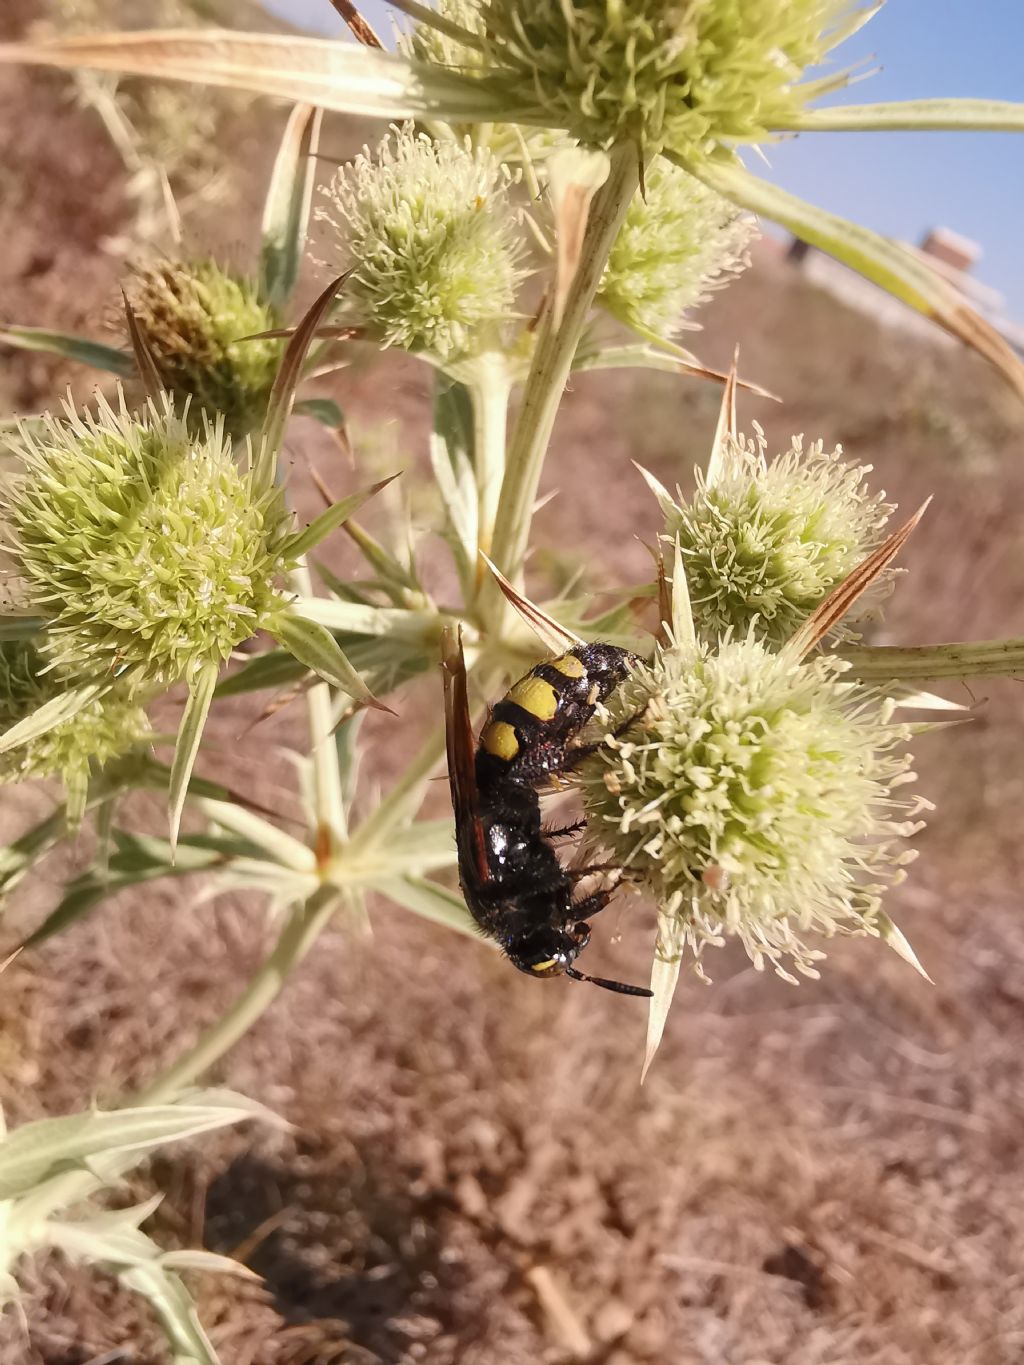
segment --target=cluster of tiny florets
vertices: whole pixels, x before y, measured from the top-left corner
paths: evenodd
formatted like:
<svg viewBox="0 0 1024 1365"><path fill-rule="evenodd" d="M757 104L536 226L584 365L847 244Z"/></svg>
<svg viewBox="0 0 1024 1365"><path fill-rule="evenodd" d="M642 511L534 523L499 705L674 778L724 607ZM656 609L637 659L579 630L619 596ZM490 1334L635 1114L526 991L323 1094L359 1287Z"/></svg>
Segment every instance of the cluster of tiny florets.
<svg viewBox="0 0 1024 1365"><path fill-rule="evenodd" d="M610 254L599 292L599 301L626 324L642 332L669 338L684 326L683 313L705 301L711 292L725 285L751 263L747 249L756 229L752 220L724 198L687 173L659 159L650 166L643 192L635 195Z"/></svg>
<svg viewBox="0 0 1024 1365"><path fill-rule="evenodd" d="M161 262L138 269L128 297L156 363L162 382L183 412L188 401L192 431L201 432L203 416L222 417L225 431L235 441L261 425L282 354L282 343L277 339L246 340L279 325L274 310L260 300L255 283L206 260L193 263Z"/></svg>
<svg viewBox="0 0 1024 1365"><path fill-rule="evenodd" d="M801 87L804 70L817 65L845 35L857 15L849 0L623 0L479 0L489 85L503 89L513 117L565 128L582 141L600 147L628 137L652 153L664 149L702 158L718 144L764 140L774 125L802 109L808 97L821 92L818 86Z"/></svg>
<svg viewBox="0 0 1024 1365"><path fill-rule="evenodd" d="M148 733L149 727L143 710L116 688L88 703L75 716L15 749L0 755L0 783L14 783L36 778L59 777L71 785L129 751ZM32 714L49 701L66 693L69 682L49 666L44 653L30 640L0 641L0 733Z"/></svg>
<svg viewBox="0 0 1024 1365"><path fill-rule="evenodd" d="M789 449L769 462L763 433L755 424L755 438L728 438L712 486L698 473L694 497L669 510L665 532L670 540L677 540L683 556L695 624L702 639L713 641L730 629L740 635L749 631L780 645L820 603L880 543L892 506L867 488L864 480L871 467L846 464L840 446L828 453L820 440L804 449L801 438L795 436ZM860 604L861 618L876 607L880 598L892 587L893 571L886 573Z"/></svg>
<svg viewBox="0 0 1024 1365"><path fill-rule="evenodd" d="M79 416L69 405L62 420L49 416L24 429L13 445L23 470L0 491L0 516L26 597L24 606L47 619L47 657L68 676L117 681L129 695L191 679L205 662L222 662L281 602L273 583L283 568L280 549L292 525L278 491L256 495L248 465L236 458L219 425L207 426L199 439L169 402L130 416L122 399L118 411L100 399L96 412Z"/></svg>
<svg viewBox="0 0 1024 1365"><path fill-rule="evenodd" d="M475 352L488 342L494 325L511 314L521 271L518 265L521 248L507 194L508 177L488 150L458 140L438 141L405 127L393 131L372 156L368 149L339 171L325 191L329 202L317 215L338 230L344 263L352 269L342 294L345 316L385 344L450 360Z"/></svg>
<svg viewBox="0 0 1024 1365"><path fill-rule="evenodd" d="M695 958L730 935L740 939L758 968L767 961L786 977L784 958L808 976L823 953L805 942L805 936L876 932L881 898L912 856L900 844L921 826L911 818L927 803L893 798L892 790L914 779L902 747L911 732L891 719L893 704L876 690L843 680L841 661L822 655L801 663L788 651L773 653L753 638L723 642L718 649L667 649L636 669L613 697L604 720L610 736L583 772L584 803L593 836L653 892L663 913L674 918ZM617 740L611 733L637 712L640 718Z"/></svg>

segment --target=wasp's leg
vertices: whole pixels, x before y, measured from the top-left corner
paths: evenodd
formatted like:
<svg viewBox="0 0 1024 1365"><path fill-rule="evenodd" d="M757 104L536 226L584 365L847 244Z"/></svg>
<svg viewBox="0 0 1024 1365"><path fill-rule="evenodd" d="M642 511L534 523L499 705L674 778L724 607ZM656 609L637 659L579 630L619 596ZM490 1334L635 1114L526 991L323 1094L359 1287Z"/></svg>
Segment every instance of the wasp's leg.
<svg viewBox="0 0 1024 1365"><path fill-rule="evenodd" d="M573 770L588 758L605 747L607 742L607 738L584 745L568 747L565 752L563 771L568 772ZM645 713L647 708L645 706L636 711L611 732L611 739L619 739L628 732Z"/></svg>
<svg viewBox="0 0 1024 1365"><path fill-rule="evenodd" d="M543 829L542 832L547 838L555 838L566 837L583 831L586 827L586 819L580 819L572 824L562 828L556 829Z"/></svg>
<svg viewBox="0 0 1024 1365"><path fill-rule="evenodd" d="M571 907L573 917L579 922L587 921L607 906L613 898L614 889L605 889L594 893L575 903Z"/></svg>

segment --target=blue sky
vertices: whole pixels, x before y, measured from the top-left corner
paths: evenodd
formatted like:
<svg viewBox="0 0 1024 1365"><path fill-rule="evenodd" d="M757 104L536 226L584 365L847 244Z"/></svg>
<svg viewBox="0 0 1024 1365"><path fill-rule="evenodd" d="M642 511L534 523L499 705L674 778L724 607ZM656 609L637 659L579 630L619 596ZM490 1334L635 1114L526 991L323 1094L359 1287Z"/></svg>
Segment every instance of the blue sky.
<svg viewBox="0 0 1024 1365"><path fill-rule="evenodd" d="M880 133L805 134L785 144L768 148L772 178L797 195L893 236L917 242L928 227L942 224L978 241L984 250L976 274L1005 294L1009 315L1024 323L1024 134ZM882 69L833 102L861 102L943 95L1024 100L1024 0L889 0L879 15L838 51L844 66L868 57ZM333 32L342 27L328 0L265 0L269 7L293 22ZM360 9L382 35L390 34L389 7L380 0L366 0Z"/></svg>

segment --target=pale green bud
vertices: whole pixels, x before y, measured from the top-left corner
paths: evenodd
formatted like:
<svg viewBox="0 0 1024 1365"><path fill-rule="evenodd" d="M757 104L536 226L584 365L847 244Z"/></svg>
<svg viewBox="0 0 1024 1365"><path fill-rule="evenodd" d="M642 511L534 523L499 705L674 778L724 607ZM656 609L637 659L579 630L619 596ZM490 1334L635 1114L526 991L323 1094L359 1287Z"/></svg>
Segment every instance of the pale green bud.
<svg viewBox="0 0 1024 1365"><path fill-rule="evenodd" d="M769 128L802 110L808 97L821 91L799 84L805 70L821 62L845 35L856 6L845 0L607 0L479 0L488 87L503 94L514 119L564 128L585 144L602 146L630 138L651 154L664 148L701 159L718 145L766 140ZM842 84L841 73L830 84Z"/></svg>
<svg viewBox="0 0 1024 1365"><path fill-rule="evenodd" d="M660 159L649 168L643 193L635 194L611 251L599 292L599 301L621 321L641 332L669 338L685 325L682 314L700 304L749 265L748 245L756 230L753 221L724 198L687 173Z"/></svg>
<svg viewBox="0 0 1024 1365"><path fill-rule="evenodd" d="M522 275L517 263L522 249L507 195L508 178L489 151L458 141L436 141L407 127L393 129L372 157L368 149L339 170L325 192L330 204L317 213L339 232L344 263L353 269L341 295L345 319L363 327L386 346L428 352L445 362L476 352L492 341L495 329L513 310L516 288Z"/></svg>
<svg viewBox="0 0 1024 1365"><path fill-rule="evenodd" d="M759 637L781 645L832 590L881 543L892 506L864 485L871 466L853 466L843 462L841 446L828 453L820 440L804 449L801 437L794 437L789 449L768 462L762 430L754 423L755 438L727 437L712 485L699 472L693 498L667 510L666 536L677 539L683 556L695 624L701 639L714 640L729 630L740 636L751 630ZM880 599L891 589L894 571L887 570L857 606L860 618L876 610Z"/></svg>
<svg viewBox="0 0 1024 1365"><path fill-rule="evenodd" d="M183 413L188 399L189 427L200 433L204 412L211 419L220 414L227 434L235 441L261 425L282 353L282 342L274 339L241 341L280 325L274 310L259 300L255 283L226 271L210 259L191 263L153 263L138 270L128 297L154 358L163 384Z"/></svg>
<svg viewBox="0 0 1024 1365"><path fill-rule="evenodd" d="M911 817L928 804L894 797L893 790L913 779L909 757L900 751L910 729L891 720L893 704L875 689L842 680L843 662L820 654L800 663L790 651L772 652L754 638L723 641L718 648L668 649L635 670L611 698L604 720L608 739L582 772L584 805L593 836L652 891L662 912L676 919L684 941L697 959L706 947L735 935L759 968L767 961L785 977L784 957L807 976L823 953L804 938L842 933L880 933L880 899L910 859L901 842L921 827ZM638 719L617 739L610 733L636 713Z"/></svg>
<svg viewBox="0 0 1024 1365"><path fill-rule="evenodd" d="M0 755L0 783L14 783L36 778L60 777L69 788L77 788L87 782L90 772L124 755L150 732L143 709L127 698L122 689L113 689L80 709L73 718L14 749ZM68 692L68 680L47 664L47 659L33 641L23 640L0 641L0 734L34 713L46 703Z"/></svg>
<svg viewBox="0 0 1024 1365"><path fill-rule="evenodd" d="M218 421L195 438L170 401L150 405L140 417L129 415L122 396L118 411L101 399L95 413L40 418L10 442L24 470L0 489L0 510L12 557L23 584L26 609L47 619L47 656L70 677L118 681L129 696L193 679L204 664L225 661L236 646L256 632L281 601L273 583L283 569L282 544L292 525L278 489L256 495L247 461L235 457Z"/></svg>

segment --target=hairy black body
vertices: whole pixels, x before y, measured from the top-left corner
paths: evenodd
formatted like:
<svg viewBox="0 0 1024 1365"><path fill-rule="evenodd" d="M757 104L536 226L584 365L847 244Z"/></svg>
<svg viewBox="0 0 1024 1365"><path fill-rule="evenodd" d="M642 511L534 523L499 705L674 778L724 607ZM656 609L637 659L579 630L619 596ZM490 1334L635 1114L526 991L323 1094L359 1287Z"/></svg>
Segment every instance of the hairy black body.
<svg viewBox="0 0 1024 1365"><path fill-rule="evenodd" d="M631 668L635 657L614 645L582 644L532 669L495 705L476 745L470 727L465 670L460 646L444 660L449 772L456 822L460 879L468 908L482 931L497 941L516 968L535 976L569 975L622 993L650 995L646 989L584 975L572 965L590 938L588 920L608 903L613 892L604 889L575 900L575 884L598 868L566 869L559 861L551 840L570 831L544 831L538 794L558 776L568 774L595 746L577 743L583 728Z"/></svg>

